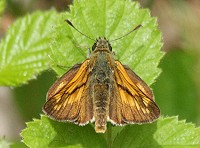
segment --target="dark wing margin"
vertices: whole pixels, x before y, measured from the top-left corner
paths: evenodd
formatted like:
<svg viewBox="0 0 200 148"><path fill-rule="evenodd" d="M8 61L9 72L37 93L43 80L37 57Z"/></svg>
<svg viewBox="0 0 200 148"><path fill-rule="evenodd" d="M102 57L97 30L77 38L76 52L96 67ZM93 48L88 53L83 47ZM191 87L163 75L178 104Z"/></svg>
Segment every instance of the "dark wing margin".
<svg viewBox="0 0 200 148"><path fill-rule="evenodd" d="M93 117L93 112L92 100L88 94L89 92L88 86L89 66L88 67L89 60L85 60L82 64L75 65L75 66L70 69L70 70L54 83L54 84L49 90L47 94L47 100L44 106L43 107L43 112L49 116L51 118L55 120L61 121L65 121L74 122L80 125L84 125L88 123Z"/></svg>

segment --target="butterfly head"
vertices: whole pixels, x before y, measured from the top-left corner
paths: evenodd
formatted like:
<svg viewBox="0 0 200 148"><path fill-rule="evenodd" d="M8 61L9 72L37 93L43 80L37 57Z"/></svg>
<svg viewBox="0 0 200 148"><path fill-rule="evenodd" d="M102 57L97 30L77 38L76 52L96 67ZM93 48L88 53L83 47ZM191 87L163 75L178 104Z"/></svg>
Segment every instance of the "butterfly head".
<svg viewBox="0 0 200 148"><path fill-rule="evenodd" d="M96 39L96 41L92 47L92 51L96 51L96 50L100 51L103 50L101 51L105 50L103 51L108 50L110 53L112 50L112 48L108 40L104 37L98 37L100 38Z"/></svg>

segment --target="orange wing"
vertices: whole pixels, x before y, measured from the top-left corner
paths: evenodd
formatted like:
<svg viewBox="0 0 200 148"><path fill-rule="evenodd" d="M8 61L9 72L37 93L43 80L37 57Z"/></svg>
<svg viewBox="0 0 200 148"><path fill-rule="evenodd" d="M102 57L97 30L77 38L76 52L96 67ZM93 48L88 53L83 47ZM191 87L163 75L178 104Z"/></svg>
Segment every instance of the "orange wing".
<svg viewBox="0 0 200 148"><path fill-rule="evenodd" d="M119 124L120 125L128 123L140 123L151 122L160 116L160 111L157 105L155 104L152 91L150 89L137 75L126 66L123 66L119 61L115 61L116 66L114 70L116 83L113 86L113 88L111 92L111 96L109 113L109 117L111 121L115 124Z"/></svg>
<svg viewBox="0 0 200 148"><path fill-rule="evenodd" d="M55 83L49 90L47 94L47 101L44 106L43 110L50 118L61 121L67 121L74 122L81 125L87 124L92 118L93 116L93 110L92 99L90 99L88 85L89 65L88 67L89 60L85 60L81 65L76 65L73 67L65 74L59 79L55 82Z"/></svg>

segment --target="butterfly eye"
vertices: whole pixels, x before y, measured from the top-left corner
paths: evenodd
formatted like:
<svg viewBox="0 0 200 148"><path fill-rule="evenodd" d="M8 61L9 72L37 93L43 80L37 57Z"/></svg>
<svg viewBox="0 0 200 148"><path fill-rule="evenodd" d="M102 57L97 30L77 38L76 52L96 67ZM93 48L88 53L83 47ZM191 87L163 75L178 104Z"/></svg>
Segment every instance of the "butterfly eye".
<svg viewBox="0 0 200 148"><path fill-rule="evenodd" d="M112 47L109 42L108 46L110 51L112 51Z"/></svg>
<svg viewBox="0 0 200 148"><path fill-rule="evenodd" d="M96 43L94 43L94 45L92 47L92 51L94 51L96 47Z"/></svg>

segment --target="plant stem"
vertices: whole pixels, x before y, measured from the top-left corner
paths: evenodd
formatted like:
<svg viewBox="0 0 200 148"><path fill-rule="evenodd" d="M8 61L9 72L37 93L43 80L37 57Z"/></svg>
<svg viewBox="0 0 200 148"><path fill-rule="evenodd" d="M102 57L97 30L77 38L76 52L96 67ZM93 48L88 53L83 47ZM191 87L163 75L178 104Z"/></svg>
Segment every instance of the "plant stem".
<svg viewBox="0 0 200 148"><path fill-rule="evenodd" d="M109 122L108 124L107 128L108 126L107 133L107 138L108 148L112 148L112 126Z"/></svg>

